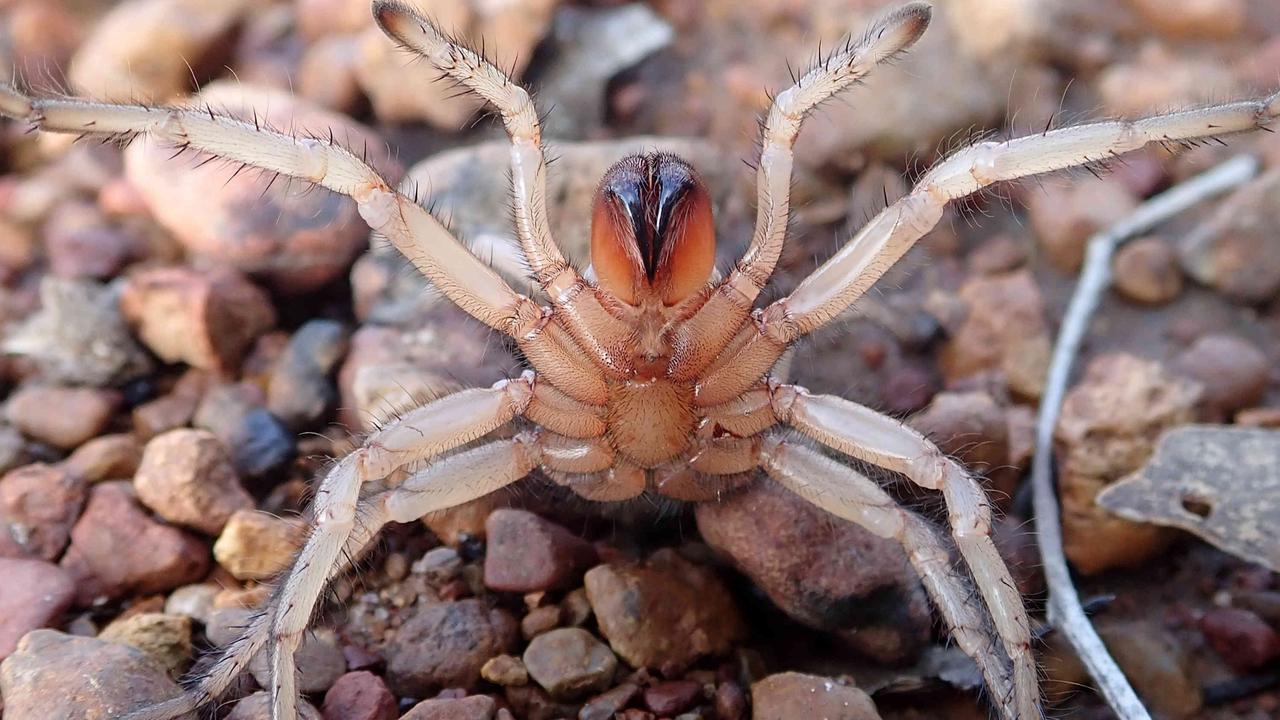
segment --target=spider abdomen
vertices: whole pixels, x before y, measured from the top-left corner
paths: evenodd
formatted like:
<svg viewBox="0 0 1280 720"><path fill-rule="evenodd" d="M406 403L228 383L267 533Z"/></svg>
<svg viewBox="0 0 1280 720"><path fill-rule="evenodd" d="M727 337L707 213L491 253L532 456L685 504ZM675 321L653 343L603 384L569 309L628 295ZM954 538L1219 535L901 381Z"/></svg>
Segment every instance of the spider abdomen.
<svg viewBox="0 0 1280 720"><path fill-rule="evenodd" d="M652 468L681 454L690 444L698 418L693 408L693 390L692 385L661 379L619 382L612 387L606 413L607 436L618 454L642 468Z"/></svg>

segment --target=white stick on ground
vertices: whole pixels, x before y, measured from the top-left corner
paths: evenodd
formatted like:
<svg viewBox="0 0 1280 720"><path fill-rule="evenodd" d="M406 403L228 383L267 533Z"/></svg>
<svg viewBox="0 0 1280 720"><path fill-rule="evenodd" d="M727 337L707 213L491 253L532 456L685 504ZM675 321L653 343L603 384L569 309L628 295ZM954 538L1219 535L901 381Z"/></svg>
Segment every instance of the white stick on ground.
<svg viewBox="0 0 1280 720"><path fill-rule="evenodd" d="M1049 591L1048 623L1067 637L1110 707L1123 720L1150 720L1149 714L1108 652L1082 608L1064 556L1058 503L1051 470L1053 432L1063 401L1072 365L1102 294L1110 283L1112 253L1120 244L1207 199L1241 185L1258 174L1259 162L1252 156L1239 156L1168 190L1139 206L1130 216L1090 239L1080 279L1067 308L1055 345L1037 420L1032 476L1035 523L1041 557Z"/></svg>

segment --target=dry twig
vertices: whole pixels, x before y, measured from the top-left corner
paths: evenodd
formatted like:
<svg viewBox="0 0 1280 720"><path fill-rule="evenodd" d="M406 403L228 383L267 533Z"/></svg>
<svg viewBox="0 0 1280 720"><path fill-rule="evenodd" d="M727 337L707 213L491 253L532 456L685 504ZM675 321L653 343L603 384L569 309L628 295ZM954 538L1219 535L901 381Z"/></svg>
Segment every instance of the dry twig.
<svg viewBox="0 0 1280 720"><path fill-rule="evenodd" d="M1048 622L1068 639L1111 708L1123 720L1150 720L1149 714L1106 649L1082 608L1064 556L1058 504L1051 471L1053 430L1062 405L1072 365L1102 292L1110 283L1111 258L1115 248L1123 242L1150 229L1194 205L1248 181L1258 173L1258 159L1240 155L1145 202L1129 217L1090 239L1080 279L1065 314L1052 357L1045 390L1037 420L1032 479L1038 544L1049 590Z"/></svg>

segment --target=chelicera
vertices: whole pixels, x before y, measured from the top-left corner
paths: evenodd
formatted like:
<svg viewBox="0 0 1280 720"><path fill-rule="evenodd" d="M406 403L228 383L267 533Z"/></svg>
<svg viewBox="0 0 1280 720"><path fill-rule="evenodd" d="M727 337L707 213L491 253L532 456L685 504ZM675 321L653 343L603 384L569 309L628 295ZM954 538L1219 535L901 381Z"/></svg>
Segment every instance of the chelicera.
<svg viewBox="0 0 1280 720"><path fill-rule="evenodd" d="M127 136L145 133L186 148L311 182L353 197L367 223L403 253L451 302L519 347L530 369L491 387L461 391L413 409L378 430L329 470L316 487L311 534L265 608L185 697L131 713L132 720L156 720L184 713L219 696L260 652L268 657L274 720L297 717L294 652L325 586L368 546L386 522L408 522L498 490L537 470L589 500L616 501L653 493L684 501L708 501L740 483L774 481L819 507L902 544L958 646L978 663L999 716L1024 720L1043 717L1027 616L1008 570L990 539L990 510L983 489L962 467L899 421L839 397L812 394L771 372L790 347L846 310L940 218L947 203L1000 181L1101 161L1148 144L1235 133L1268 125L1280 114L1280 95L1134 120L1117 120L1067 127L1002 142L983 142L957 151L925 173L912 191L883 210L787 296L757 307L783 248L788 216L793 144L803 121L815 107L914 44L930 22L928 4L905 4L824 58L775 99L763 123L756 226L747 251L722 278L713 275L716 240L709 193L689 163L667 154L625 157L607 172L595 196L591 236L592 277L567 263L549 232L539 121L529 94L477 53L453 41L413 10L392 0L374 0L371 11L387 35L493 105L509 133L516 230L533 278L545 294L545 304L519 293L449 233L443 224L331 138L298 138L199 107L164 108L33 97L0 85L0 112L50 131ZM848 464L850 460L880 466L946 498L951 541ZM514 423L515 434L492 435Z"/></svg>

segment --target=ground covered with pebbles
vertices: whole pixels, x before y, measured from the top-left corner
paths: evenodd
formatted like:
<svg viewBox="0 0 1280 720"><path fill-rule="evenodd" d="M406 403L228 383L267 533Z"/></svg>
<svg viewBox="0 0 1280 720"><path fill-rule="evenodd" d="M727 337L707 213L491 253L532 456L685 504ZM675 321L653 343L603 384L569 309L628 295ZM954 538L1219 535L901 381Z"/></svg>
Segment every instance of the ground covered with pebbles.
<svg viewBox="0 0 1280 720"><path fill-rule="evenodd" d="M38 134L0 123L0 597L0 710L5 720L108 717L173 695L236 635L306 533L309 481L375 424L431 396L518 373L519 360L499 341L444 305L392 250L370 239L350 200L141 141L124 148ZM1122 218L1145 198L1235 153L1256 153L1267 167L1251 184L1122 248L1054 437L1068 557L1115 657L1158 717L1252 720L1280 717L1280 582L1274 574L1172 530L1121 520L1093 502L1098 491L1142 467L1163 430L1197 421L1280 428L1280 135L1257 133L1218 147L1148 149L1107 170L1018 183L954 208L840 327L803 346L791 374L814 391L836 392L908 420L981 475L1001 514L996 537L1034 611L1044 600L1026 483L1034 416L1057 327L1090 234ZM380 546L337 584L298 653L306 716L337 720L986 718L973 667L946 640L901 549L762 482L696 508L665 505L588 506L533 477L509 492L387 531ZM916 51L809 120L798 147L792 232L776 285L782 293L938 156L983 132L1027 134L1090 116L1135 114L1272 91L1280 79L1280 6L1269 0L949 0ZM504 275L527 287L507 222L506 151L499 129L423 63L411 63L373 27L366 0L0 0L0 73L36 89L143 102L200 101L283 127L333 135L419 194ZM671 149L696 164L714 191L724 263L744 248L754 214L752 156L756 118L806 54L864 26L881 0L415 1L534 86L556 160L549 183L552 223L567 254L585 265L591 191L610 163L634 149ZM1110 718L1061 638L1050 632L1037 644L1054 717ZM255 662L217 711L230 719L268 718L266 663ZM900 497L941 522L937 500L904 490Z"/></svg>

